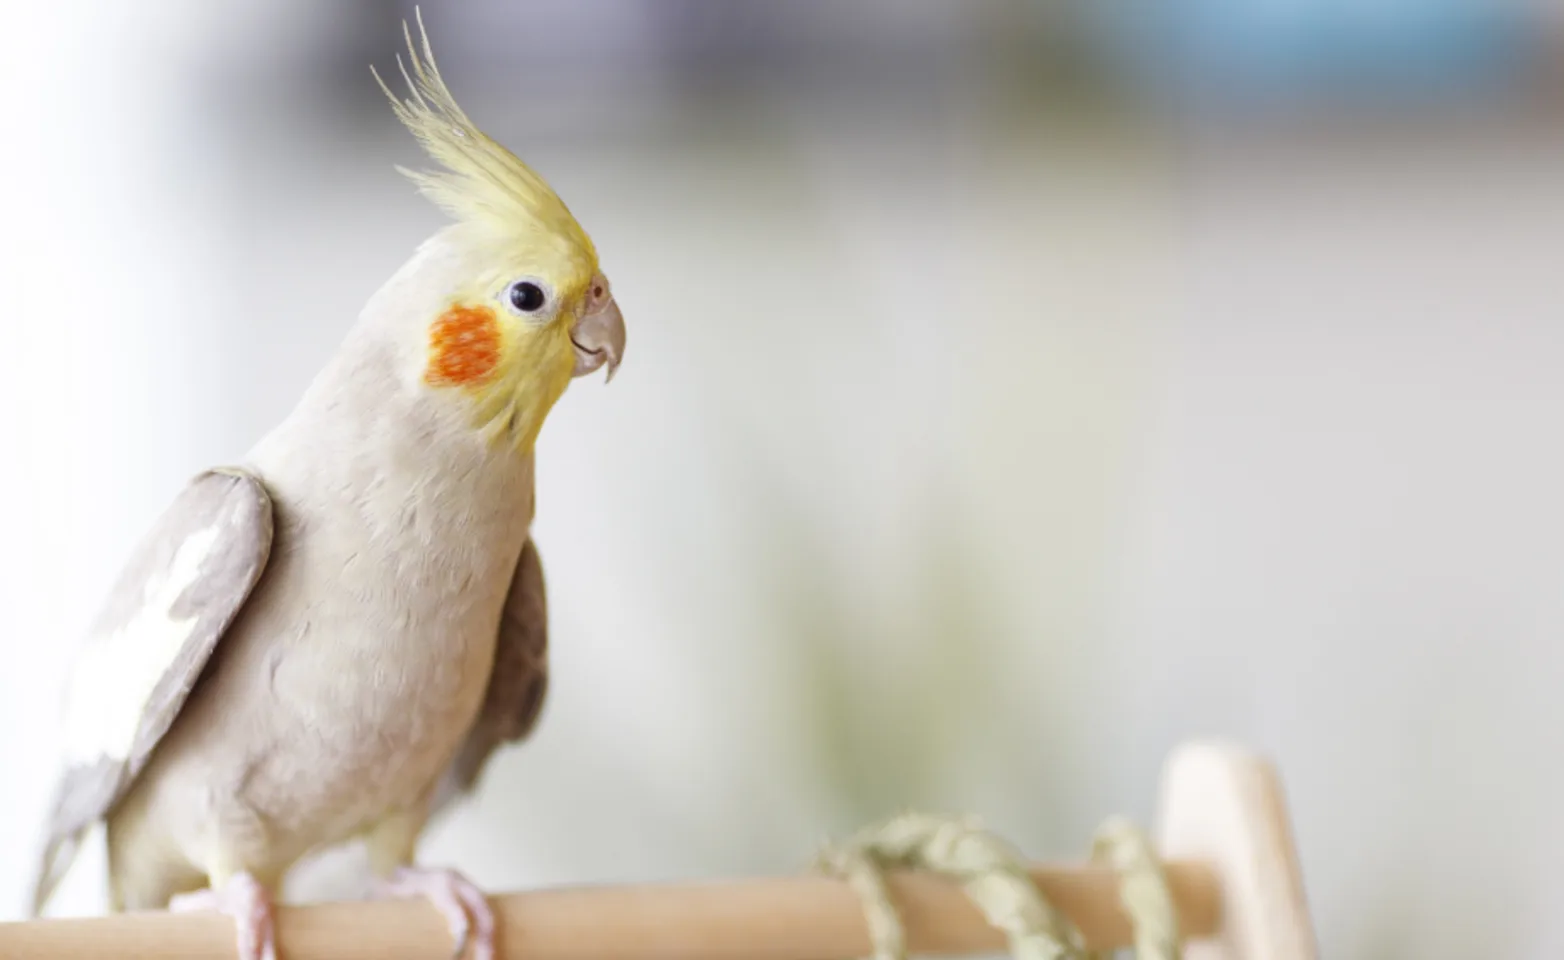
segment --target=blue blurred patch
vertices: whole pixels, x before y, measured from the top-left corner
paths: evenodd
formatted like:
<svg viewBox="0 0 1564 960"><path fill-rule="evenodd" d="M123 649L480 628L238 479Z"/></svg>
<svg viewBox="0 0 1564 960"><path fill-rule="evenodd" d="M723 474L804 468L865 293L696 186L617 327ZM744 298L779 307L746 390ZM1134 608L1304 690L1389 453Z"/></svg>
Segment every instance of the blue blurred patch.
<svg viewBox="0 0 1564 960"><path fill-rule="evenodd" d="M1109 63L1145 91L1208 105L1275 104L1279 101L1435 101L1501 94L1515 88L1539 54L1537 14L1482 0L1093 0L1085 5L1092 36Z"/></svg>

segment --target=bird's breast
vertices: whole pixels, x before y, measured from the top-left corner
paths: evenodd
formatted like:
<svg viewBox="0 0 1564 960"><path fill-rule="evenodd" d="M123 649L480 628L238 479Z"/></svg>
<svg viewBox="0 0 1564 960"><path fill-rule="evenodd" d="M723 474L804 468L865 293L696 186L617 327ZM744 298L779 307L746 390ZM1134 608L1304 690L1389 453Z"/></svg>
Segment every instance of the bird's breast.
<svg viewBox="0 0 1564 960"><path fill-rule="evenodd" d="M278 543L263 581L231 635L236 661L225 664L210 697L247 742L236 777L245 803L271 825L282 848L346 840L392 810L411 804L443 773L475 718L488 684L503 606L530 521L530 474L523 490L508 482L455 489L425 483L398 497L379 484L351 503L315 503L305 496L279 503Z"/></svg>

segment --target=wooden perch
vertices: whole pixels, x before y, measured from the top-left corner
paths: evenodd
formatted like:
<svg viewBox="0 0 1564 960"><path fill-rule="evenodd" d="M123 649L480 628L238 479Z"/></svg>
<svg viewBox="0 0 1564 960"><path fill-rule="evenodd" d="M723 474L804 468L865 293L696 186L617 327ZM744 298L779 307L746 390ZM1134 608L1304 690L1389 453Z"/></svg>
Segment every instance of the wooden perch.
<svg viewBox="0 0 1564 960"><path fill-rule="evenodd" d="M867 955L870 947L860 902L844 883L819 876L706 883L565 888L492 897L500 932L500 957L510 960L845 960ZM0 925L0 957L24 960L77 960L82 957L144 960L233 960L233 921L221 915L148 912L89 918L52 919ZM450 938L445 923L431 907L420 902L374 901L280 908L277 926L278 953L287 960L425 960L450 954ZM892 890L904 914L911 949L916 953L961 954L1003 951L1006 945L955 885L928 875L892 875ZM1117 878L1110 869L1094 867L1038 868L1032 872L1043 893L1077 924L1092 948L1124 947L1131 943L1131 930L1117 904ZM1218 931L1221 893L1215 874L1201 864L1169 863L1165 870L1188 938L1210 937Z"/></svg>
<svg viewBox="0 0 1564 960"><path fill-rule="evenodd" d="M868 955L871 949L862 902L845 882L820 875L708 883L561 888L494 897L501 960L850 960ZM1191 743L1175 751L1164 770L1157 845L1188 960L1316 960L1317 953L1279 778L1270 763L1239 748L1219 743ZM0 924L0 960L233 960L236 951L232 920L217 914L151 912ZM431 906L415 901L374 901L281 908L276 927L281 960L421 960L450 955L448 926ZM910 953L951 955L1003 952L1007 944L955 883L927 873L890 873L889 890L903 921ZM1132 944L1132 932L1120 905L1120 876L1105 866L1034 867L1030 871L1044 897L1074 922L1091 950L1122 948Z"/></svg>

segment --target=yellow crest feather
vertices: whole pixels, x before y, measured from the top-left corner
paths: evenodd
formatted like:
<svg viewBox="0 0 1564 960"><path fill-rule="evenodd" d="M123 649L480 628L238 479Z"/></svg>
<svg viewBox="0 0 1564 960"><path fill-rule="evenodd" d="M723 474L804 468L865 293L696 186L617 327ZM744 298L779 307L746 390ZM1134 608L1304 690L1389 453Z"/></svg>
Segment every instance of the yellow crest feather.
<svg viewBox="0 0 1564 960"><path fill-rule="evenodd" d="M578 248L574 252L595 263L596 253L589 237L545 180L516 156L482 132L461 109L440 76L420 11L414 8L422 43L422 56L415 45L408 24L403 24L412 73L398 54L397 61L412 96L399 100L371 66L372 74L390 100L397 117L412 132L428 154L445 168L445 172L422 172L396 167L434 202L460 221L485 224L512 232L533 229Z"/></svg>

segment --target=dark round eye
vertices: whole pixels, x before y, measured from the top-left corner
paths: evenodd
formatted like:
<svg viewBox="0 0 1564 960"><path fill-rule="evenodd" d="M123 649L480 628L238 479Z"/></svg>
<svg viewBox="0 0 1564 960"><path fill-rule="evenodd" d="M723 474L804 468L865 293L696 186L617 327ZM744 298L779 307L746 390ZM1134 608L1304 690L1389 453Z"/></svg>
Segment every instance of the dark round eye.
<svg viewBox="0 0 1564 960"><path fill-rule="evenodd" d="M511 304L519 311L526 313L536 312L544 306L546 301L546 296L543 290L538 284L528 281L520 281L510 286L509 295Z"/></svg>

